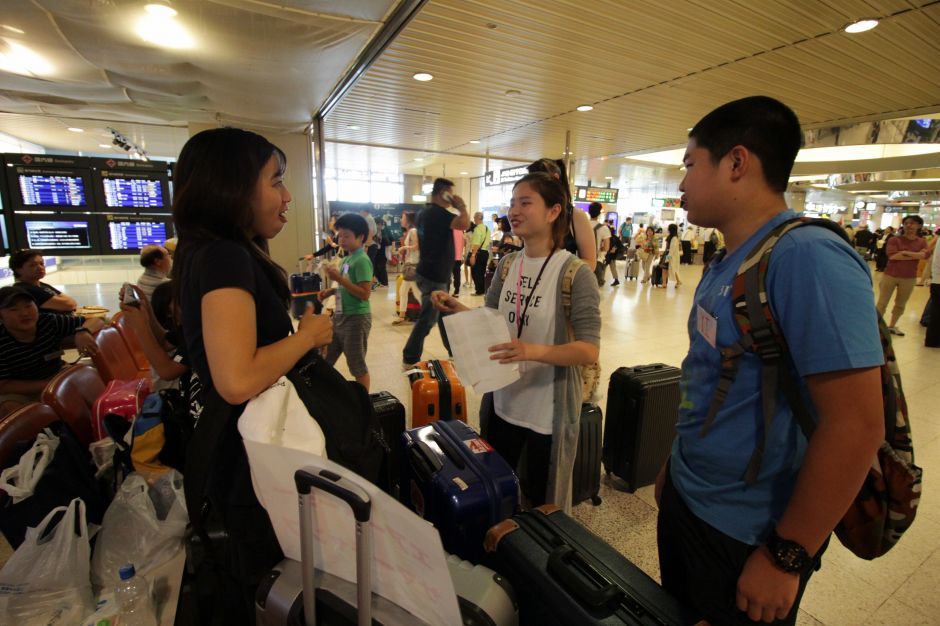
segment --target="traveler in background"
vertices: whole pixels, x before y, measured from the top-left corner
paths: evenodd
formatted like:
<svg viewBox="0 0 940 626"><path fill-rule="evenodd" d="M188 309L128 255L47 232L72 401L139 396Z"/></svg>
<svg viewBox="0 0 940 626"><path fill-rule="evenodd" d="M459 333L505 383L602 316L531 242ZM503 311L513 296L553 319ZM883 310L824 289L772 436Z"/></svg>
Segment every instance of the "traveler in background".
<svg viewBox="0 0 940 626"><path fill-rule="evenodd" d="M869 256L872 245L872 241L874 237L873 233L869 229L867 223L862 223L857 231L856 231L853 243L857 252L867 259L870 258Z"/></svg>
<svg viewBox="0 0 940 626"><path fill-rule="evenodd" d="M465 239L464 235L465 231L452 229L452 234L454 238L455 257L452 274L452 279L454 291L453 292L454 297L459 297L461 273L461 268L463 264Z"/></svg>
<svg viewBox="0 0 940 626"><path fill-rule="evenodd" d="M388 234L387 226L382 218L376 221L376 236L375 234L376 249L373 269L377 283L383 287L388 287L389 281L388 282L387 263L388 259L387 252L387 248L392 242Z"/></svg>
<svg viewBox="0 0 940 626"><path fill-rule="evenodd" d="M402 243L398 249L402 264L402 281L398 296L399 307L398 316L392 325L399 325L408 320L406 314L409 294L413 294L417 302L421 303L421 293L415 280L410 280L405 277L416 271L420 259L418 233L414 226L415 214L406 210L402 215L401 222L403 233Z"/></svg>
<svg viewBox="0 0 940 626"><path fill-rule="evenodd" d="M52 377L64 367L63 354L63 343L74 339L74 347L83 355L92 355L98 351L94 335L105 325L100 318L85 318L75 315L60 315L50 312L40 312L33 295L28 291L18 286L0 287L0 377L0 418L31 402L39 401L41 393Z"/></svg>
<svg viewBox="0 0 940 626"><path fill-rule="evenodd" d="M24 249L14 251L9 258L9 268L13 273L16 286L28 292L32 297L39 309L44 312L65 313L69 314L75 311L77 307L77 303L75 299L63 293L54 287L42 281L46 274L43 256L35 250Z"/></svg>
<svg viewBox="0 0 940 626"><path fill-rule="evenodd" d="M454 241L451 229L465 230L470 226L470 220L464 200L453 194L454 182L444 178L438 178L433 182L431 203L417 215L416 222L420 252L416 275L416 282L421 294L421 312L403 349L403 369L410 369L421 360L425 338L433 327L438 323L440 316L431 299L431 294L436 291L446 291L451 277L454 258ZM451 206L456 212L451 213Z"/></svg>
<svg viewBox="0 0 940 626"><path fill-rule="evenodd" d="M142 293L148 297L152 296L154 290L158 285L170 281L169 274L172 268L172 259L169 253L164 247L156 245L147 245L140 252L140 265L145 269L138 279L137 285Z"/></svg>
<svg viewBox="0 0 940 626"><path fill-rule="evenodd" d="M625 248L629 248L630 246L633 235L633 221L632 217L626 217L619 230L619 236Z"/></svg>
<svg viewBox="0 0 940 626"><path fill-rule="evenodd" d="M929 319L926 332L925 341L925 347L940 348L940 255L935 248L931 257L931 272L929 302L927 313ZM934 237L935 242L940 237Z"/></svg>
<svg viewBox="0 0 940 626"><path fill-rule="evenodd" d="M530 173L539 172L546 172L561 185L567 199L567 217L569 221L568 230L565 236L564 249L582 259L593 272L598 261L596 246L592 231L589 217L584 211L576 208L573 204L565 162L560 159L554 160L546 158L542 158L526 167Z"/></svg>
<svg viewBox="0 0 940 626"><path fill-rule="evenodd" d="M932 267L932 263L929 262L932 258L935 252L939 237L935 233L929 236L929 239L926 239L927 243L927 262L921 275L918 280L917 285L922 286L931 284L933 274Z"/></svg>
<svg viewBox="0 0 940 626"><path fill-rule="evenodd" d="M681 235L681 257L680 264L687 264L691 265L693 262L693 243L696 233L696 228L690 224L691 225L686 226Z"/></svg>
<svg viewBox="0 0 940 626"><path fill-rule="evenodd" d="M173 272L173 282L181 312L185 351L193 369L194 389L189 400L199 411L186 462L185 489L192 523L200 530L221 527L228 539L207 549L207 568L216 584L211 610L222 624L253 623L255 591L259 582L283 557L268 516L254 494L246 453L237 429L237 419L248 400L270 387L306 354L332 342L332 323L328 316L315 316L310 303L295 333L288 309L290 294L286 272L269 255L268 242L284 228L291 195L282 182L287 160L282 151L257 133L228 127L201 131L188 139L176 162L173 210L179 241ZM209 454L213 464L206 477L193 470L202 466ZM209 440L203 439L218 428L222 434Z"/></svg>
<svg viewBox="0 0 940 626"><path fill-rule="evenodd" d="M773 417L763 421L760 357L748 350L739 360L737 377L713 420L707 416L718 382L725 373L717 351L740 339L730 287L744 259L773 228L798 216L788 208L784 194L803 135L797 116L781 102L760 95L731 102L709 113L692 128L684 157L685 175L680 185L691 222L720 230L726 236L727 252L713 260L696 291L689 320L690 349L682 365L681 399L673 453L657 480L659 554L663 586L710 624L795 623L801 596L834 528L856 496L884 437L880 372L883 356L867 266L840 236L821 226L803 226L781 236L766 274L767 297L788 347L801 395L811 400L816 429L808 444L788 403L779 397ZM764 441L762 462L752 481L745 478L759 441Z"/></svg>
<svg viewBox="0 0 940 626"><path fill-rule="evenodd" d="M550 502L570 512L572 496L572 474L578 442L582 392L581 365L593 364L598 359L601 321L598 289L586 263L575 271L570 288L570 320L562 303L562 283L571 263L582 263L562 247L567 230L566 197L558 181L542 171L528 175L515 183L509 216L514 232L524 240L524 250L501 260L485 298L485 306L497 310L513 330L511 342L487 347L494 361L520 364L520 379L482 399L480 423L485 439L516 469L524 449L527 457L523 486L531 507ZM441 290L433 295L435 304L445 314L469 309Z"/></svg>
<svg viewBox="0 0 940 626"><path fill-rule="evenodd" d="M131 286L137 295L141 306L132 306L124 304L124 286L118 296L122 311L128 326L137 338L151 368L151 391L156 392L166 389L180 389L187 392L189 388L181 389L180 379L188 373L189 367L184 361L180 347L179 325L180 321L179 309L173 300L173 289L172 280L157 285L149 299L139 286Z"/></svg>
<svg viewBox="0 0 940 626"><path fill-rule="evenodd" d="M332 257L333 253L337 252L339 248L336 238L337 236L335 224L337 219L337 215L330 215L328 222L327 230L324 234L324 246L312 254L312 257L318 257L325 256Z"/></svg>
<svg viewBox="0 0 940 626"><path fill-rule="evenodd" d="M470 243L473 233L474 225L471 223L468 229L462 231L463 235L463 247L464 251L463 266L464 281L462 287L472 287L472 268L470 264L471 247Z"/></svg>
<svg viewBox="0 0 940 626"><path fill-rule="evenodd" d="M850 242L854 242L856 231L852 226L850 221L843 227Z"/></svg>
<svg viewBox="0 0 940 626"><path fill-rule="evenodd" d="M497 260L508 253L522 249L522 240L513 234L511 225L507 216L499 218L499 229L500 233L496 249L494 251Z"/></svg>
<svg viewBox="0 0 940 626"><path fill-rule="evenodd" d="M877 302L878 313L884 318L891 295L895 294L888 330L895 335L904 336L904 332L897 328L897 324L914 289L917 273L918 262L928 256L927 245L924 239L919 235L924 221L919 215L907 215L902 222L902 236L889 237L885 246L886 254L888 261L879 286L879 296Z"/></svg>
<svg viewBox="0 0 940 626"><path fill-rule="evenodd" d="M364 245L364 249L369 260L373 267L373 272L375 267L375 256L377 252L377 245L375 239L377 231L377 225L375 220L368 209L363 209L359 211L359 215L365 219L370 230ZM375 276L373 276L371 288L376 289L379 284Z"/></svg>
<svg viewBox="0 0 940 626"><path fill-rule="evenodd" d="M348 367L355 380L368 391L370 387L370 379L366 359L372 320L369 299L372 289L373 268L365 250L366 241L370 231L368 221L359 216L348 214L340 217L336 223L339 244L346 254L340 269L329 267L325 270L337 287L319 291L318 297L321 302L331 296L336 295L333 319L333 333L332 340L327 349L325 359L330 365L334 365L340 356L345 354Z"/></svg>
<svg viewBox="0 0 940 626"><path fill-rule="evenodd" d="M640 259L643 276L641 283L646 283L650 281L652 267L654 263L659 257L660 239L656 234L653 226L648 226L644 232L642 242L638 242L638 256Z"/></svg>
<svg viewBox="0 0 940 626"><path fill-rule="evenodd" d="M720 246L720 233L714 228L705 228L703 232L703 237L704 241L703 246L703 264L708 265Z"/></svg>
<svg viewBox="0 0 940 626"><path fill-rule="evenodd" d="M596 263L594 270L595 276L599 287L603 285L605 279L606 269L606 254L609 249L611 232L609 228L604 222L600 221L600 215L602 211L602 205L598 202L590 203L588 212L591 222L591 226L595 241Z"/></svg>
<svg viewBox="0 0 940 626"><path fill-rule="evenodd" d="M888 258L887 243L891 238L895 236L895 228L889 225L883 232L881 236L877 241L876 246L876 272L884 272L888 263Z"/></svg>
<svg viewBox="0 0 940 626"><path fill-rule="evenodd" d="M622 255L623 251L623 244L620 238L614 232L615 229L611 229L611 234L609 242L609 248L606 253L605 259L605 263L610 269L613 280L610 286L616 286L620 285L617 261Z"/></svg>
<svg viewBox="0 0 940 626"><path fill-rule="evenodd" d="M668 224L668 234L664 251L662 258L666 259L667 265L663 274L663 282L662 287L665 289L668 285L670 277L674 280L676 287L682 285L679 273L679 260L683 253L678 232L678 228L676 224Z"/></svg>
<svg viewBox="0 0 940 626"><path fill-rule="evenodd" d="M471 272L474 285L474 295L484 295L485 276L488 265L491 242L491 235L490 230L483 222L483 212L476 212L473 217L474 227L470 243L471 247L469 262L472 268Z"/></svg>

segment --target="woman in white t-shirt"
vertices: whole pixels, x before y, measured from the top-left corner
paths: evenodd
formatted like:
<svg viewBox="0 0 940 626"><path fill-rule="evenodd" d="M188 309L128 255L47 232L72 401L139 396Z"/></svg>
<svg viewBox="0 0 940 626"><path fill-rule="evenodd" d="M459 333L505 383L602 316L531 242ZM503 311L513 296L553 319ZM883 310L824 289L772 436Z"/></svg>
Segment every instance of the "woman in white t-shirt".
<svg viewBox="0 0 940 626"><path fill-rule="evenodd" d="M499 263L485 299L485 306L498 310L510 328L511 342L488 347L493 361L519 364L520 379L484 397L480 413L484 437L515 468L524 451L527 455L526 472L522 479L530 506L551 502L568 511L571 505L571 479L578 441L582 386L580 366L596 362L599 354L600 332L599 294L594 274L584 262L562 248L569 221L566 212L566 195L557 181L543 171L527 175L515 184L509 218L513 232L524 242L524 250L506 255ZM446 314L469 309L442 290L431 295L435 306Z"/></svg>
<svg viewBox="0 0 940 626"><path fill-rule="evenodd" d="M418 265L420 254L419 241L417 231L414 225L414 213L405 211L402 215L401 222L404 233L403 241L398 251L402 258L402 270L403 280L398 295L399 306L398 315L393 324L398 325L406 322L406 316L409 292L413 293L418 302L421 303L421 294L413 277L413 273ZM412 275L412 280L406 279L408 275Z"/></svg>

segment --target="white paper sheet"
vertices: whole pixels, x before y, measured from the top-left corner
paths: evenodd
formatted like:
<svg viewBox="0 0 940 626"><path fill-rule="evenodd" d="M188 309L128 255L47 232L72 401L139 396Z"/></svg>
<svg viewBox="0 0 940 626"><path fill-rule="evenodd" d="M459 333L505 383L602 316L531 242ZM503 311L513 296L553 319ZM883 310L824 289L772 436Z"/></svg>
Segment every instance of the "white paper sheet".
<svg viewBox="0 0 940 626"><path fill-rule="evenodd" d="M507 343L511 340L508 328L504 319L496 310L486 307L481 307L443 317L444 324L458 374L463 384L472 386L477 393L481 394L502 388L518 380L520 376L518 364L501 364L490 359L491 353L487 350L490 346L502 343Z"/></svg>
<svg viewBox="0 0 940 626"><path fill-rule="evenodd" d="M457 626L462 624L452 580L450 576L439 534L432 526L366 480L328 460L303 451L274 446L245 439L256 496L269 514L283 552L289 558L300 561L299 517L298 498L293 477L296 470L302 468L328 469L354 481L366 491L372 500L372 522L374 537L373 591L398 605L426 623ZM356 580L356 560L355 520L348 505L332 495L313 491L313 509L316 568L352 582Z"/></svg>

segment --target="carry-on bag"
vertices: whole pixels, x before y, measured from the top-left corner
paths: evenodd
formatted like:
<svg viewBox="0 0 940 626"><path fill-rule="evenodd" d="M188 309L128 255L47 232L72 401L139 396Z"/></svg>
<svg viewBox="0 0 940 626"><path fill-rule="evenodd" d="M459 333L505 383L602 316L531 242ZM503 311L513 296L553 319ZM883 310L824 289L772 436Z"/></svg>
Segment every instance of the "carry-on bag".
<svg viewBox="0 0 940 626"><path fill-rule="evenodd" d="M579 441L574 466L572 478L572 506L589 499L594 506L601 504L601 499L599 495L601 470L602 450L602 411L596 404L584 403L581 408Z"/></svg>
<svg viewBox="0 0 940 626"><path fill-rule="evenodd" d="M438 421L423 427L406 431L403 437L404 449L402 463L401 502L438 528L444 549L472 562L479 562L483 554L483 537L490 527L514 514L519 504L519 482L511 467L478 433L464 423L455 421Z"/></svg>
<svg viewBox="0 0 940 626"><path fill-rule="evenodd" d="M668 456L675 436L675 427L680 397L679 385L681 370L661 363L641 366L619 368L611 375L607 398L606 421L603 444L603 463L607 475L612 473L626 482L631 492L642 486L653 484L658 473Z"/></svg>
<svg viewBox="0 0 940 626"><path fill-rule="evenodd" d="M387 476L387 485L380 485L388 493L398 499L399 491L400 467L401 461L402 435L406 428L406 414L404 405L393 395L386 390L369 395L379 423L384 440L388 448L388 454L386 458L386 468L383 469L382 476Z"/></svg>
<svg viewBox="0 0 940 626"><path fill-rule="evenodd" d="M466 422L467 403L465 390L457 375L453 363L449 361L430 360L418 363L415 369L409 376L412 388L412 428L422 426L436 420L458 420Z"/></svg>
<svg viewBox="0 0 940 626"><path fill-rule="evenodd" d="M616 625L678 626L697 623L697 619L651 578L611 546L553 505L545 505L520 513L490 529L486 536L486 548L494 569L507 578L516 592L519 601L520 621L523 626Z"/></svg>
<svg viewBox="0 0 940 626"><path fill-rule="evenodd" d="M635 259L627 259L626 263L625 272L625 278L629 280L635 280L638 278L639 262Z"/></svg>
<svg viewBox="0 0 940 626"><path fill-rule="evenodd" d="M293 274L290 276L291 298L291 313L295 319L300 319L304 313L308 302L313 304L315 314L319 314L322 310L322 304L318 298L318 294L321 288L321 279L319 275L311 272L305 272L301 274Z"/></svg>
<svg viewBox="0 0 940 626"><path fill-rule="evenodd" d="M99 441L109 436L104 424L104 417L109 414L119 415L130 423L140 412L146 398L151 392L151 381L147 379L136 379L134 380L112 380L108 382L103 392L95 401L93 406L92 427L94 440Z"/></svg>
<svg viewBox="0 0 940 626"><path fill-rule="evenodd" d="M519 621L518 614L518 606L514 591L506 579L489 568L482 565L475 565L455 555L448 555L447 565L455 589L464 626L517 626Z"/></svg>
<svg viewBox="0 0 940 626"><path fill-rule="evenodd" d="M651 274L651 284L654 286L661 286L663 283L663 265L657 264L652 267Z"/></svg>

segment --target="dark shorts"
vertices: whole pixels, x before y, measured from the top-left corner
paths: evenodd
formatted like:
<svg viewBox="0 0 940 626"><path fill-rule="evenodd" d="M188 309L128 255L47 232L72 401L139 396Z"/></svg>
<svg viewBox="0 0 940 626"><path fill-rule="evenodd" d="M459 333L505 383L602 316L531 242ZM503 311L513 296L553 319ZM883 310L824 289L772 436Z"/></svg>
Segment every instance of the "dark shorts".
<svg viewBox="0 0 940 626"><path fill-rule="evenodd" d="M756 547L736 540L722 533L694 515L684 502L669 478L667 468L667 479L662 494L657 529L657 539L663 587L714 625L747 625L766 624L750 620L746 614L738 610L736 604L737 583L745 563ZM802 576L794 605L786 619L771 622L776 625L795 625L798 608L811 573ZM828 545L828 539L820 551L820 557Z"/></svg>

